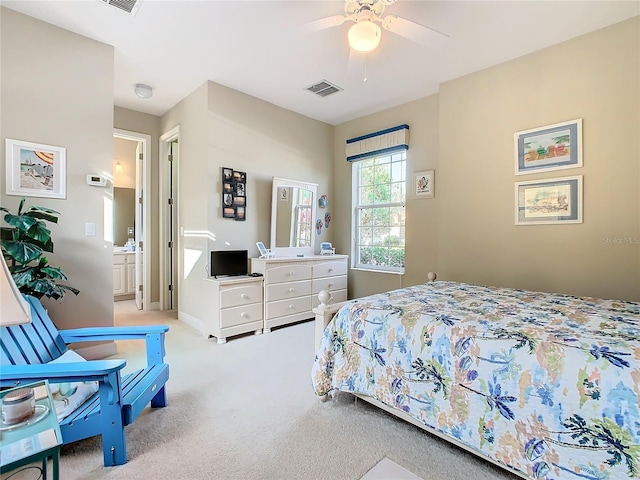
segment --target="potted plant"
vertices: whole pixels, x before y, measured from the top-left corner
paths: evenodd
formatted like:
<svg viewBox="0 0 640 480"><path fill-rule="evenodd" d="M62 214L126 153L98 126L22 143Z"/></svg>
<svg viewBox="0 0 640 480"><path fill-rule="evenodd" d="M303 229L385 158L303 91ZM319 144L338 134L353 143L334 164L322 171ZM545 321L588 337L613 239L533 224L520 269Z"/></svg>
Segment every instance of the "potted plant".
<svg viewBox="0 0 640 480"><path fill-rule="evenodd" d="M61 268L49 265L45 252L53 252L54 245L46 222L58 223L59 212L45 207L33 206L23 210L26 198L22 197L16 215L12 214L7 208L0 207L1 211L6 212L3 219L10 227L0 227L0 246L14 280L20 291L24 294L33 296L40 299L44 296L58 300L62 299L67 292L71 292L78 296L80 290L56 282L60 280L66 281L67 277Z"/></svg>

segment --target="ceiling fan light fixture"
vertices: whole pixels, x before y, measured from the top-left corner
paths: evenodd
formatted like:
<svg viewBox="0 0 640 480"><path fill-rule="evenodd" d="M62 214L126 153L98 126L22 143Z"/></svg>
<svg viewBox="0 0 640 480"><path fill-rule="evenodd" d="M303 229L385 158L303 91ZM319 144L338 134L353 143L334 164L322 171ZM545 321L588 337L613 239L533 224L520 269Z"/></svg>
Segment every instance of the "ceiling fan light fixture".
<svg viewBox="0 0 640 480"><path fill-rule="evenodd" d="M374 50L379 45L381 38L381 30L379 26L370 20L363 20L365 21L360 21L351 26L348 32L348 39L350 47L356 51L367 52Z"/></svg>

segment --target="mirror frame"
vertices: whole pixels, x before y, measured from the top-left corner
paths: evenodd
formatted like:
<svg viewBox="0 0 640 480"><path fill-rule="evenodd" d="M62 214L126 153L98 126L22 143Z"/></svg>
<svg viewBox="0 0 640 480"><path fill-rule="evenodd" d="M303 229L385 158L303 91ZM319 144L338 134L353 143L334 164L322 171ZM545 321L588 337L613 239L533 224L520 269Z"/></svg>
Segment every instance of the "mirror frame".
<svg viewBox="0 0 640 480"><path fill-rule="evenodd" d="M270 250L277 257L288 256L293 257L301 255L308 256L315 255L315 247L316 241L315 225L317 201L317 189L318 185L314 183L305 182L278 177L273 177L272 184L272 197L271 220L270 243ZM311 216L312 222L311 247L276 247L276 224L275 220L277 212L278 189L282 187L296 187L306 189L311 191L313 196L311 209L312 213Z"/></svg>

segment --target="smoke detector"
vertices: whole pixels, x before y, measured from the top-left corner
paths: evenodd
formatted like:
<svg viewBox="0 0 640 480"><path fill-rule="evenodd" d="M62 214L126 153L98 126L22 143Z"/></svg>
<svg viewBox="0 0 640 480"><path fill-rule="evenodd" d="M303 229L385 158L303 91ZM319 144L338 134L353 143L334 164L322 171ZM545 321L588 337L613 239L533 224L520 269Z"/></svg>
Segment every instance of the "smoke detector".
<svg viewBox="0 0 640 480"><path fill-rule="evenodd" d="M131 15L131 16L135 16L139 8L139 6L142 0L100 0L101 2L114 7Z"/></svg>
<svg viewBox="0 0 640 480"><path fill-rule="evenodd" d="M322 80L310 86L305 88L307 90L321 97L325 97L343 90L342 88L329 82L325 80Z"/></svg>

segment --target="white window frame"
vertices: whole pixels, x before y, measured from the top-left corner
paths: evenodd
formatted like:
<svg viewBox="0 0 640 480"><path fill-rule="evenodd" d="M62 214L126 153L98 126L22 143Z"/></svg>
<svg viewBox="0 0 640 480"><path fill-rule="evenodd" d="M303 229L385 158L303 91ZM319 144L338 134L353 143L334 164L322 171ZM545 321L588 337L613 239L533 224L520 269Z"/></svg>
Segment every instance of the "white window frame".
<svg viewBox="0 0 640 480"><path fill-rule="evenodd" d="M387 273L404 274L406 262L406 203L408 183L407 178L407 148L399 148L397 150L374 156L358 161L352 163L352 236L353 240L351 250L352 268L358 270L363 270ZM360 235L358 222L359 214L359 210L366 208L375 208L377 207L403 207L405 210L405 222L403 226L404 231L405 243L403 247L405 256L405 264L401 267L396 267L385 265L361 264L359 256L359 235ZM378 158L391 157L400 153L404 153L404 157L402 160L404 163L404 200L401 202L392 202L380 204L375 204L359 205L359 182L360 174L359 169L364 161L371 160Z"/></svg>

